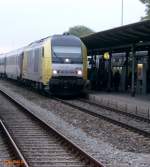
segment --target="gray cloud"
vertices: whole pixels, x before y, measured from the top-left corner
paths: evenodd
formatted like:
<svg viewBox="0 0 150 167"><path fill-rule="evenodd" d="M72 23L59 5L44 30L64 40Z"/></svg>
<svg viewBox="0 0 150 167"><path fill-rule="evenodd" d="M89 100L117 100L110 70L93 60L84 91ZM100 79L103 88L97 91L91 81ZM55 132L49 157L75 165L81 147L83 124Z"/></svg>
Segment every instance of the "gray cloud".
<svg viewBox="0 0 150 167"><path fill-rule="evenodd" d="M45 0L14 0L12 1L8 0L3 1L5 2L0 2L0 20L1 24L0 39L0 52L13 49L18 48L27 44L33 41L53 34L62 33L67 30L71 27L75 25L83 25L87 26L96 31L99 31L115 27L120 26L121 20L121 0L81 0ZM137 0L124 0L124 23L127 24L138 21L140 17L144 15L144 6Z"/></svg>

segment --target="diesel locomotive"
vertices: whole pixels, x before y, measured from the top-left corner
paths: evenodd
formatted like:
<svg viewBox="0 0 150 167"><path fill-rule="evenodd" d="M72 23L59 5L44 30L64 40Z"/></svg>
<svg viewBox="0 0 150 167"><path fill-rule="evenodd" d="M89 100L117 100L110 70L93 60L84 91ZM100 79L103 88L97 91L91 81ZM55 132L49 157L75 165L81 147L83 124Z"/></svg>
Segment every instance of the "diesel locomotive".
<svg viewBox="0 0 150 167"><path fill-rule="evenodd" d="M75 36L66 34L64 35L54 35L34 42L26 46L15 51L0 55L0 75L9 78L17 80L26 84L26 85L33 86L41 90L47 90L55 94L79 94L86 91L87 86L88 87L89 83L87 79L87 51L85 46L79 38Z"/></svg>

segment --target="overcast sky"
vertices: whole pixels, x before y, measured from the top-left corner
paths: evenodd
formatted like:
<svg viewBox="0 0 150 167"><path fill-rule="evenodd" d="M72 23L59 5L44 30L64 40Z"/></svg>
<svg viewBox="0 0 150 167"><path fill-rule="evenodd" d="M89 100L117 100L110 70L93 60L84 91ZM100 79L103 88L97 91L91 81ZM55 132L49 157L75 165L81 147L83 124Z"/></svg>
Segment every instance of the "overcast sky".
<svg viewBox="0 0 150 167"><path fill-rule="evenodd" d="M50 35L57 34L62 34L63 32L76 25L83 25L88 27L96 31L100 31L120 26L121 24L121 0L5 0L0 2L0 53L4 52L21 47L33 41ZM124 24L127 24L139 21L144 14L145 6L138 1L140 0L124 0Z"/></svg>

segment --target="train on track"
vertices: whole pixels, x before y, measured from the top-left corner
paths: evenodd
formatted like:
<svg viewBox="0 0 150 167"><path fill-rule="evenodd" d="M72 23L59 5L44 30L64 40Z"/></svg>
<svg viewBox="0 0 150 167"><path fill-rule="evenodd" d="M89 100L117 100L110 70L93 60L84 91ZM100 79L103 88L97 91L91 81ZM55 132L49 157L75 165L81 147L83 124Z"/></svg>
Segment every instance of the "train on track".
<svg viewBox="0 0 150 167"><path fill-rule="evenodd" d="M86 91L87 86L88 87L89 83L87 79L87 51L85 46L81 40L77 37L72 35L64 34L62 35L54 35L34 42L24 47L14 51L4 54L0 54L0 73L1 77L5 77L16 80L20 82L24 83L28 86L32 86L40 90L47 90L52 93L57 94L69 95L72 94L79 94Z"/></svg>

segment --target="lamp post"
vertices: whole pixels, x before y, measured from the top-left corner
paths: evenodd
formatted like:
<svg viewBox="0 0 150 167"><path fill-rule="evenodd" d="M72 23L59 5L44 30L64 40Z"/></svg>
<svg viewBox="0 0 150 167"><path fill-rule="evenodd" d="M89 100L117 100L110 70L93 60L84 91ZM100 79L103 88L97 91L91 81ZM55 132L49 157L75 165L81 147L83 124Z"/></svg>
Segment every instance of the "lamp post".
<svg viewBox="0 0 150 167"><path fill-rule="evenodd" d="M124 1L122 0L121 5L121 27L123 25L124 13Z"/></svg>

